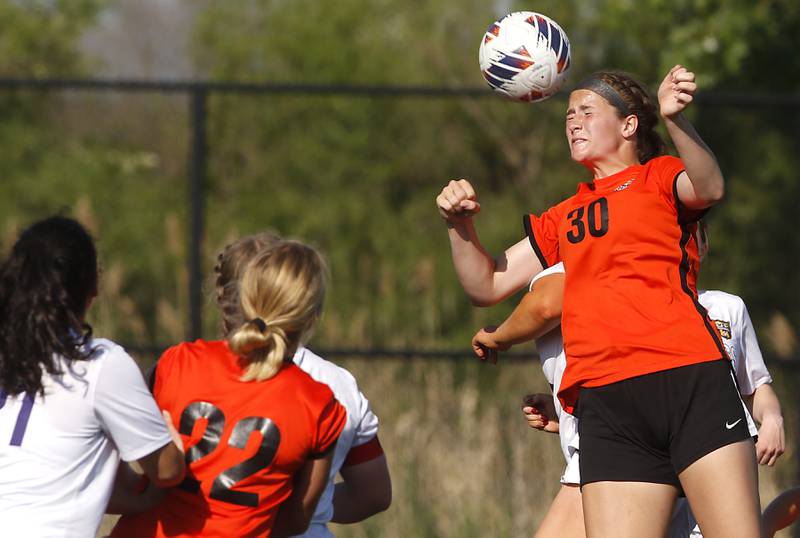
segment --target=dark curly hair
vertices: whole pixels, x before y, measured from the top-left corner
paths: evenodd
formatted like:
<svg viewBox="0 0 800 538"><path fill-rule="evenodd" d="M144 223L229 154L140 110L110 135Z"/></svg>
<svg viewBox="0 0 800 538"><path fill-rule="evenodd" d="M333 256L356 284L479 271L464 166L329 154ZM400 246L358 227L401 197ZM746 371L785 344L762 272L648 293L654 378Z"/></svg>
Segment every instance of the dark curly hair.
<svg viewBox="0 0 800 538"><path fill-rule="evenodd" d="M615 103L611 101L621 118L630 113L638 117L638 127L636 132L637 154L640 163L643 164L655 157L666 154L666 146L663 140L656 130L659 119L659 113L657 105L653 100L644 85L628 73L620 71L601 71L591 74L578 87L590 85L593 79L602 81L612 87L623 101L627 109L623 111Z"/></svg>
<svg viewBox="0 0 800 538"><path fill-rule="evenodd" d="M64 357L68 361L86 360L93 353L87 346L93 331L83 320L86 309L97 291L98 273L96 252L93 239L80 223L70 218L54 216L35 223L22 232L9 255L0 268L0 386L6 394L15 395L24 392L31 396L38 392L44 394L42 379L44 372L54 375L61 373L56 356Z"/></svg>

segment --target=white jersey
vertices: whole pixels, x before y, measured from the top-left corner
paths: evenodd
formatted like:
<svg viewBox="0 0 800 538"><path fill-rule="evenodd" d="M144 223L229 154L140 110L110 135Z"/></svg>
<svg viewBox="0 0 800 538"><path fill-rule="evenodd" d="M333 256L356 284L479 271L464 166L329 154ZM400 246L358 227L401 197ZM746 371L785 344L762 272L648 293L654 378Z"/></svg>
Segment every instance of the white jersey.
<svg viewBox="0 0 800 538"><path fill-rule="evenodd" d="M326 526L333 516L334 481L350 450L371 440L377 435L378 421L376 415L372 412L367 399L360 391L354 377L345 369L320 357L309 350L301 347L293 358L294 363L314 379L329 386L337 399L347 410L347 420L344 428L337 441L328 482L321 496L309 527L302 536L308 538L328 538L334 536Z"/></svg>
<svg viewBox="0 0 800 538"><path fill-rule="evenodd" d="M758 387L766 383L771 383L772 379L766 367L746 305L740 297L725 292L714 290L700 290L698 298L703 307L707 309L709 317L717 327L722 337L725 348L733 363L737 381L742 396L751 396Z"/></svg>
<svg viewBox="0 0 800 538"><path fill-rule="evenodd" d="M555 408L559 418L559 437L561 446L567 465L560 481L565 484L579 484L578 456L579 440L577 418L565 411L557 397L561 381L566 365L563 341L560 328L556 328L536 340L537 348L545 377L552 387L553 400ZM563 263L558 263L539 273L531 280L531 287L539 279L552 274L564 273Z"/></svg>
<svg viewBox="0 0 800 538"><path fill-rule="evenodd" d="M714 290L700 290L698 298L703 307L708 311L708 315L719 331L728 354L733 363L733 367L741 396L751 396L758 387L766 383L771 383L772 379L765 365L750 317L744 302L740 297L725 292ZM669 538L702 538L702 533L685 498L681 498L676 504L670 527ZM752 435L757 435L757 430L749 412L745 412Z"/></svg>
<svg viewBox="0 0 800 538"><path fill-rule="evenodd" d="M46 394L9 396L0 392L0 519L3 536L78 538L95 536L110 495L120 457L126 461L138 460L168 444L171 439L159 410L145 384L139 369L133 360L121 347L106 339L94 339L88 344L96 350L89 360L70 363L62 359L60 363L64 375L54 376L44 373L42 379Z"/></svg>

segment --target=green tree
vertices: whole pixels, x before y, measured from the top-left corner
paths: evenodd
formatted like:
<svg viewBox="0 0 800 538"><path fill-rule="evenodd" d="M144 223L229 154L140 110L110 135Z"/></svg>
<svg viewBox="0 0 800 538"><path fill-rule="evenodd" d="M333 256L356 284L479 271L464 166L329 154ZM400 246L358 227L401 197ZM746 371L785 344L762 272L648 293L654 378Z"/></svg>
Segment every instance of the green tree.
<svg viewBox="0 0 800 538"><path fill-rule="evenodd" d="M488 319L498 319L507 309L475 310L468 304L453 277L445 236L433 210L433 197L449 178L468 177L476 184L485 207L477 222L484 242L494 252L521 238L519 214L540 211L570 193L586 173L569 162L562 134L563 97L528 106L493 97L449 99L321 97L295 95L257 99L217 98L212 108L213 188L210 211L239 232L271 226L284 233L315 239L328 253L334 265L334 292L323 337L327 342L464 346L473 329ZM496 16L485 3L454 4L442 1L409 4L389 1L365 3L345 0L334 4L313 1L210 3L199 19L193 47L199 64L212 78L322 84L481 85L475 52L481 33ZM553 17L567 30L572 42L572 83L592 71L607 66L633 72L655 88L670 66L682 62L698 72L703 90L753 91L787 88L784 66L798 72L788 35L796 35L797 7L787 2L709 2L705 0L627 2L608 0L592 3L543 2L535 8ZM706 285L743 293L762 323L778 305L797 323L797 313L777 291L782 284L797 289L797 279L788 267L772 290L750 278L778 262L774 245L740 233L745 223L737 214L756 202L740 203L742 174L754 186L782 180L781 188L759 190L760 228L777 242L788 239L765 216L780 222L782 213L771 209L790 202L791 177L784 173L795 161L788 126L774 123L774 112L736 107L715 107L701 102L691 114L717 154L730 180L729 202L713 211L714 260L708 267ZM757 147L748 136L730 136L745 120L771 150L769 158L753 158ZM743 253L758 246L758 260ZM209 237L214 244L222 229Z"/></svg>
<svg viewBox="0 0 800 538"><path fill-rule="evenodd" d="M180 155L180 170L170 166L172 157L160 153L171 148L163 141L188 138L185 131L176 134L173 107L165 98L149 96L145 106L137 106L136 100L86 92L4 89L0 94L0 143L5 151L0 166L0 207L6 248L13 240L19 228L52 213L68 213L81 219L97 236L104 274L98 306L91 314L99 333L130 341L168 341L184 336L183 317L185 309L185 255L179 217L184 213L184 157ZM80 39L103 11L114 6L106 0L25 1L0 1L0 74L6 77L58 78L91 76L91 63L81 52Z"/></svg>

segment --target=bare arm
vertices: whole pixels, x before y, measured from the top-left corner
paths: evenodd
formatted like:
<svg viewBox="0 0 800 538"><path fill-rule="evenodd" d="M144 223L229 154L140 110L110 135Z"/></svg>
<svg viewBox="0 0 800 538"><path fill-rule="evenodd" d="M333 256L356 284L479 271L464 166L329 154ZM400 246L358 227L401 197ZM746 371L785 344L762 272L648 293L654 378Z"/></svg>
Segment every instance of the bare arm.
<svg viewBox="0 0 800 538"><path fill-rule="evenodd" d="M785 450L785 435L783 419L780 404L771 384L765 383L756 388L752 401L753 418L759 423L758 438L756 449L758 462L763 465L772 466Z"/></svg>
<svg viewBox="0 0 800 538"><path fill-rule="evenodd" d="M343 481L336 484L333 500L334 510L332 521L339 524L357 523L390 507L392 499L392 491L391 480L385 454L375 458L358 464L342 467L340 471Z"/></svg>
<svg viewBox="0 0 800 538"><path fill-rule="evenodd" d="M324 490L328 480L334 451L334 444L324 457L307 461L295 474L292 495L281 504L272 532L274 537L285 537L304 533L308 528L320 497Z"/></svg>
<svg viewBox="0 0 800 538"><path fill-rule="evenodd" d="M153 484L159 487L168 487L175 486L183 480L185 470L184 455L173 442L169 444L137 461L145 473Z"/></svg>
<svg viewBox="0 0 800 538"><path fill-rule="evenodd" d="M776 532L787 527L800 518L800 487L796 487L788 490L777 496L765 509L762 518L766 538L772 538Z"/></svg>
<svg viewBox="0 0 800 538"><path fill-rule="evenodd" d="M448 233L453 261L459 280L470 299L477 306L491 306L506 298L524 286L528 279L542 270L541 264L526 238L512 246L497 258L493 258L480 243L473 222L473 217L480 209L475 192L470 183L464 179L450 182L436 199L438 211L448 224Z"/></svg>
<svg viewBox="0 0 800 538"><path fill-rule="evenodd" d="M658 96L661 112L668 132L685 166L685 172L680 174L677 185L678 197L685 206L694 209L701 209L709 207L720 201L724 195L724 178L714 155L689 121L682 113L692 101L697 88L695 81L695 74L677 64L669 72L659 87Z"/></svg>
<svg viewBox="0 0 800 538"><path fill-rule="evenodd" d="M164 489L181 483L185 475L185 464L183 442L172 421L169 411L161 411L172 440L172 442L133 463L120 462L112 492L106 511L110 514L135 514L151 509L161 502L164 496Z"/></svg>
<svg viewBox="0 0 800 538"><path fill-rule="evenodd" d="M185 466L183 444L179 434L175 428L170 415L168 411L161 411L173 441L172 442L137 461L144 473L155 486L162 487L170 487L178 484L183 480L185 473Z"/></svg>
<svg viewBox="0 0 800 538"><path fill-rule="evenodd" d="M155 507L163 500L166 490L154 486L144 475L139 473L129 464L122 461L118 469L110 499L105 512L111 514L135 514L149 510Z"/></svg>
<svg viewBox="0 0 800 538"><path fill-rule="evenodd" d="M531 291L526 294L509 317L494 330L490 327L481 329L473 338L472 345L476 355L482 359L489 358L496 363L496 352L506 350L513 345L527 341L542 336L559 325L561 320L564 286L564 273L556 273L542 277L535 282Z"/></svg>

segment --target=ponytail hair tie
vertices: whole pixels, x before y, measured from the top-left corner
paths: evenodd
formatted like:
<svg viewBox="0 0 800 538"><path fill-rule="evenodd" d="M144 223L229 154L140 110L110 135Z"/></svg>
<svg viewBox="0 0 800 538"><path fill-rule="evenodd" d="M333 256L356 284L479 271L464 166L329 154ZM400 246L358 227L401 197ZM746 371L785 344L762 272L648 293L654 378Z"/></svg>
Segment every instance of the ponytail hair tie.
<svg viewBox="0 0 800 538"><path fill-rule="evenodd" d="M262 318L258 317L251 319L250 322L254 323L259 330L259 331L263 333L266 332L266 331L268 327L266 323Z"/></svg>

